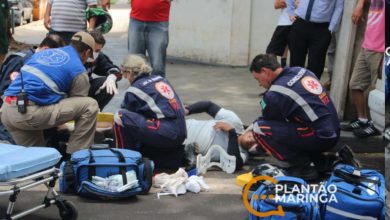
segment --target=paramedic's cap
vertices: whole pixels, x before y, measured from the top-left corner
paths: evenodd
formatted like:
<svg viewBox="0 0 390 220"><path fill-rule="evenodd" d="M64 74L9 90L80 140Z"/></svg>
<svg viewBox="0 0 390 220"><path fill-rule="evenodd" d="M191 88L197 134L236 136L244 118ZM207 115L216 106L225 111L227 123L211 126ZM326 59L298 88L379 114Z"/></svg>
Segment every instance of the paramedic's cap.
<svg viewBox="0 0 390 220"><path fill-rule="evenodd" d="M88 46L94 51L95 45L95 41L93 37L88 33L83 31L80 31L73 35L71 39L73 41L79 41L87 45Z"/></svg>

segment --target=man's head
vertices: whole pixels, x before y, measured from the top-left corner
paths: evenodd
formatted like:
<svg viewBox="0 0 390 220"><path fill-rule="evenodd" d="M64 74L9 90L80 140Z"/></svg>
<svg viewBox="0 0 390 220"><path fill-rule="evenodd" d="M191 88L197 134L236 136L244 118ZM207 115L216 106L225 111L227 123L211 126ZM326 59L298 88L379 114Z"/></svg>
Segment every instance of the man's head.
<svg viewBox="0 0 390 220"><path fill-rule="evenodd" d="M36 50L36 52L37 52L50 48L57 48L66 46L65 42L63 40L59 35L55 34L48 34L43 40L40 44Z"/></svg>
<svg viewBox="0 0 390 220"><path fill-rule="evenodd" d="M93 56L93 57L95 61L97 57L99 53L100 53L104 46L106 42L106 41L103 35L100 31L96 30L94 30L89 32L94 39L95 40L95 44Z"/></svg>
<svg viewBox="0 0 390 220"><path fill-rule="evenodd" d="M255 79L258 81L259 85L267 89L271 86L272 82L279 74L282 70L281 66L280 65L277 61L275 56L264 54L260 54L255 57L252 62L250 67L250 71Z"/></svg>
<svg viewBox="0 0 390 220"><path fill-rule="evenodd" d="M254 137L253 132L252 126L251 126L247 128L242 135L238 136L238 140L239 144L243 149L248 150L252 148L253 146L257 144L257 143Z"/></svg>
<svg viewBox="0 0 390 220"><path fill-rule="evenodd" d="M121 66L121 70L122 72L124 77L127 78L130 83L132 83L137 76L141 74L145 74L150 75L152 70L152 68L148 65L146 61L142 56L133 54L128 54L124 59Z"/></svg>
<svg viewBox="0 0 390 220"><path fill-rule="evenodd" d="M86 62L88 59L93 53L95 46L95 41L94 39L89 33L81 31L82 32L78 32L72 36L70 45L74 47L78 52L83 63L87 63Z"/></svg>

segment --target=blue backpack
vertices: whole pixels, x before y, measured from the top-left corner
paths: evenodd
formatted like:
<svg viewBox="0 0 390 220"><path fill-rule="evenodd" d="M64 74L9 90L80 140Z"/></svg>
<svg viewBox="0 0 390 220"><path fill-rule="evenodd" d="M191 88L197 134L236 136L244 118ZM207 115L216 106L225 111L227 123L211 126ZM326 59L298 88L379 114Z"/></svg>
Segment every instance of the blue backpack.
<svg viewBox="0 0 390 220"><path fill-rule="evenodd" d="M140 194L147 194L151 188L154 165L153 161L146 158L142 158L141 154L138 152L126 149L101 148L93 148L78 151L72 154L70 161L62 163L60 168L64 174L60 179L60 191L66 193L73 192L81 196L95 198L114 199L131 197ZM119 191L111 190L96 184L93 180L98 179L104 179L115 175L121 179L123 185L127 185L127 174L129 173L135 174L136 178L139 182L133 181L135 186L124 190Z"/></svg>
<svg viewBox="0 0 390 220"><path fill-rule="evenodd" d="M335 219L339 220L360 219L368 220L385 219L384 215L385 195L385 183L383 175L374 170L366 169L359 169L350 165L340 164L336 166L336 167L331 176L326 183L326 189L332 184L338 187L334 195L337 199L337 202L328 200L327 204L321 204L321 211L324 219Z"/></svg>
<svg viewBox="0 0 390 220"><path fill-rule="evenodd" d="M294 198L294 202L277 201L274 199L270 199L268 195L275 195L275 184L270 184L262 183L260 186L252 196L250 203L251 207L255 210L259 212L264 212L276 210L279 205L282 206L285 216L280 216L274 215L266 217L259 217L254 215L250 212L249 219L252 220L287 220L315 220L319 219L319 209L316 203L301 202ZM287 188L291 189L295 186L300 186L302 185L307 186L307 183L302 179L294 177L282 176L274 178L277 180L277 184L282 184L287 186ZM296 198L296 194L281 194L278 196L292 196ZM263 197L264 195L266 199L258 199Z"/></svg>

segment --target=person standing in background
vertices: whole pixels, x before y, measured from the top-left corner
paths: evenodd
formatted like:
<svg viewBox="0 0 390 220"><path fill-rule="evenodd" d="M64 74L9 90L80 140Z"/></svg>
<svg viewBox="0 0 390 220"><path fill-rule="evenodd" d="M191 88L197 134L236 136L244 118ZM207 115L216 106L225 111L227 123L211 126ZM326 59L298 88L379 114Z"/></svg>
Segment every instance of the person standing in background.
<svg viewBox="0 0 390 220"><path fill-rule="evenodd" d="M287 11L291 21L293 22L291 29L289 46L290 54L290 66L296 66L305 67L306 56L308 56L308 62L307 69L315 73L318 79L320 79L324 69L327 51L331 38L331 34L336 31L341 19L344 7L344 0L300 0L299 4L295 10L295 0L287 0Z"/></svg>
<svg viewBox="0 0 390 220"><path fill-rule="evenodd" d="M169 41L169 19L171 0L132 0L131 5L130 22L128 32L128 50L129 54L141 54L145 55L148 54L151 66L154 71L153 73L166 77L165 76L166 53Z"/></svg>
<svg viewBox="0 0 390 220"><path fill-rule="evenodd" d="M92 8L97 7L97 0L81 0L69 1L53 0L49 0L46 7L46 11L44 17L44 24L45 28L49 30L49 34L50 33L58 34L64 40L66 44L69 44L73 35L77 32L87 30L86 11L87 7ZM95 28L96 18L97 17L93 17L88 21L89 25L88 30L92 30Z"/></svg>
<svg viewBox="0 0 390 220"><path fill-rule="evenodd" d="M369 87L374 84L382 67L383 55L385 47L385 0L371 0L363 43L356 61L349 84L349 87L352 92L352 99L357 112L357 119L347 124L342 124L341 129L347 131L353 131L354 135L358 137L367 137L381 134L374 126L372 122L368 119L367 104L367 98L364 94ZM359 0L359 1L352 15L352 21L355 25L361 20L361 16L363 13L363 8L365 0Z"/></svg>
<svg viewBox="0 0 390 220"><path fill-rule="evenodd" d="M6 0L0 0L0 30L2 30L0 33L0 68L6 55L8 51L9 42L8 41L8 35L6 30L8 29L8 9L9 11L8 1Z"/></svg>
<svg viewBox="0 0 390 220"><path fill-rule="evenodd" d="M276 56L281 56L281 66L284 67L286 66L286 61L288 53L288 49L287 45L289 40L289 36L292 22L290 20L286 9L287 5L285 0L275 0L274 7L275 9L279 9L281 10L281 14L279 18L278 24L274 32L271 40L267 47L266 52L268 54Z"/></svg>

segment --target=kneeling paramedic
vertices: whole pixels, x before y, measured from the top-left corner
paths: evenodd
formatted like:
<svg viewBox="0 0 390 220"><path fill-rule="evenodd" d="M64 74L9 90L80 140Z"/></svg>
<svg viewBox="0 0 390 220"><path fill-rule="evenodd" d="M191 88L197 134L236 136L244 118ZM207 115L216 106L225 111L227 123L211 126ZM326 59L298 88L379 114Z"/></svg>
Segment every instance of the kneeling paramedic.
<svg viewBox="0 0 390 220"><path fill-rule="evenodd" d="M85 32L78 32L72 37L70 46L54 49L48 49L34 54L21 69L20 73L5 92L5 98L2 110L1 120L10 132L17 144L27 146L45 146L43 130L57 126L73 120L75 121L75 130L70 136L67 149L69 154L77 150L88 147L93 143L98 105L94 99L87 97L89 88L88 76L83 65L92 54L95 42L91 35Z"/></svg>
<svg viewBox="0 0 390 220"><path fill-rule="evenodd" d="M104 37L100 31L94 31L90 32L95 41L95 46L92 60L90 57L85 65L88 72L90 82L91 86L89 90L89 96L95 99L98 103L101 112L103 109L109 102L118 91L116 82L120 80L122 76L121 72L118 66L114 65L108 56L102 52L102 50L106 42ZM92 73L93 73L100 77L92 77Z"/></svg>
<svg viewBox="0 0 390 220"><path fill-rule="evenodd" d="M127 78L131 85L127 90L121 107L125 109L118 110L114 116L115 124L115 133L116 147L125 148L140 151L143 156L151 158L155 163L157 168L176 168L183 165L184 161L184 147L183 142L186 137L185 110L178 96L167 79L157 75L151 75L152 70L150 66L146 64L145 59L137 55L128 55L124 60L122 66L123 77Z"/></svg>
<svg viewBox="0 0 390 220"><path fill-rule="evenodd" d="M253 130L256 141L264 148L273 155L276 159L287 162L291 167L287 170L290 175L299 177L309 180L314 179L318 177L318 172L328 168L328 158L323 155L322 152L328 151L335 146L339 138L340 132L338 116L333 104L330 98L316 76L309 70L299 67L282 68L273 56L266 55L259 55L254 58L250 67L250 70L254 78L258 81L259 85L268 89L260 103L262 110L262 116L254 124ZM315 166L310 166L313 162Z"/></svg>

